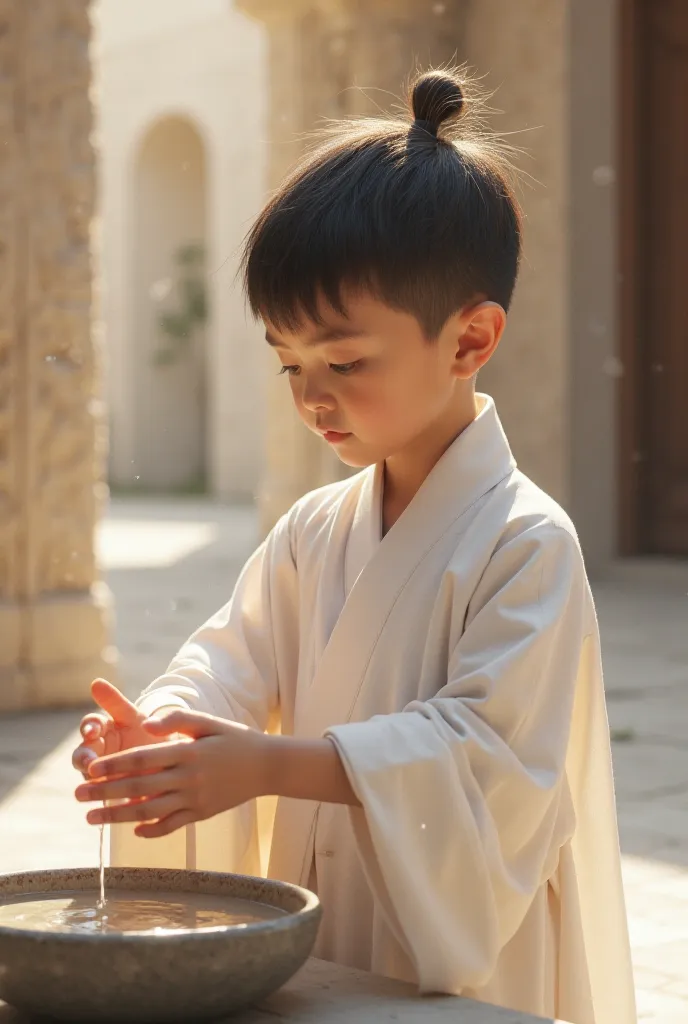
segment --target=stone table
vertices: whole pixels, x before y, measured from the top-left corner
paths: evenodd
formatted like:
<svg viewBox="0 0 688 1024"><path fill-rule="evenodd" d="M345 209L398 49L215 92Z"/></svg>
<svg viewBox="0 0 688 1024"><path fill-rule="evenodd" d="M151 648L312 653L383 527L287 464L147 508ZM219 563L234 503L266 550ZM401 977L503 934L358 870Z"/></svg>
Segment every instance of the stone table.
<svg viewBox="0 0 688 1024"><path fill-rule="evenodd" d="M383 1024L394 1021L398 1024L506 1024L565 1024L565 1022L497 1008L485 1004L450 996L419 997L411 984L400 982L318 960L312 958L285 986L255 1009L227 1018L227 1024L275 1024L276 1019L296 1024ZM0 1001L0 1024L29 1024L36 1018L27 1018Z"/></svg>

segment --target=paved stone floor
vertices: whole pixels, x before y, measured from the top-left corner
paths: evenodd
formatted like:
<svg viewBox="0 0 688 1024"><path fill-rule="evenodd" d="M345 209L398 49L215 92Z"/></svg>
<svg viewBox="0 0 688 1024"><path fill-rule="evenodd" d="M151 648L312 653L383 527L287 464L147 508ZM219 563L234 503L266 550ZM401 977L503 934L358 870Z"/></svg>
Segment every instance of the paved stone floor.
<svg viewBox="0 0 688 1024"><path fill-rule="evenodd" d="M602 628L610 717L613 737L625 881L636 974L640 1020L667 1024L688 1021L688 566L629 566L594 584ZM251 509L227 508L196 500L164 502L115 500L99 536L101 558L117 604L116 638L121 653L120 684L133 697L157 673L191 630L226 600L238 571L257 538ZM93 865L97 860L98 832L84 823L84 809L71 798L76 779L69 763L80 714L78 710L0 718L0 871L60 866Z"/></svg>

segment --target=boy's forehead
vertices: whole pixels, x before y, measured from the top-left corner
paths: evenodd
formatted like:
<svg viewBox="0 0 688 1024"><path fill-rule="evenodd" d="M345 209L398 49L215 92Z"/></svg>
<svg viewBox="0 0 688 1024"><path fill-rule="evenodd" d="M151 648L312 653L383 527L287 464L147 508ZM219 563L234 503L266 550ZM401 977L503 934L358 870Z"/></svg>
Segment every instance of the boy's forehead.
<svg viewBox="0 0 688 1024"><path fill-rule="evenodd" d="M339 336L351 337L367 333L380 324L381 320L403 315L370 292L346 292L342 295L341 304L336 308L324 299L319 300L317 306L317 318L305 315L298 317L296 323L287 327L271 321L268 316L263 317L268 343L274 345L291 337L298 337L303 343L312 344L323 343Z"/></svg>

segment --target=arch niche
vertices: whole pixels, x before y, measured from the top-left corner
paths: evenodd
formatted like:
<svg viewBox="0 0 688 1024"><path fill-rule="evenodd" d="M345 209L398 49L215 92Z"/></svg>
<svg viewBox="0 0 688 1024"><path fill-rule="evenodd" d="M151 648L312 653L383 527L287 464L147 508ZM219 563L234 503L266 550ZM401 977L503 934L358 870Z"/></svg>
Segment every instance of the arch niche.
<svg viewBox="0 0 688 1024"><path fill-rule="evenodd" d="M209 332L209 309L203 320L202 299L207 284L203 256L207 251L207 162L203 140L191 120L172 115L155 123L146 133L137 151L134 170L134 210L131 258L133 309L131 344L132 387L134 399L134 464L130 469L138 487L165 490L205 490L207 438L206 336Z"/></svg>

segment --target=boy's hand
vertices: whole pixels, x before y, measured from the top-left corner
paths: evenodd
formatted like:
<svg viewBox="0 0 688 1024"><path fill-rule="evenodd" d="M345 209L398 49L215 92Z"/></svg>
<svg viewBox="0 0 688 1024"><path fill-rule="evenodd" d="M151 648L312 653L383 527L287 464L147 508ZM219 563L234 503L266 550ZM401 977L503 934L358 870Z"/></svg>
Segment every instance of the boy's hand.
<svg viewBox="0 0 688 1024"><path fill-rule="evenodd" d="M91 690L94 700L102 709L104 713L89 713L82 719L80 727L83 743L75 749L72 758L73 766L87 778L89 764L98 757L155 742L157 738L143 727L145 717L115 686L104 680L98 679L91 684Z"/></svg>
<svg viewBox="0 0 688 1024"><path fill-rule="evenodd" d="M271 738L245 726L197 712L173 711L158 719L148 719L142 725L148 743L157 743L148 749L138 748L97 758L89 763L87 776L91 781L76 788L76 798L81 801L127 800L122 804L98 808L88 812L87 819L91 824L139 821L135 834L148 838L163 836L194 821L202 820L239 805L266 792L266 781L263 767L265 747ZM172 734L182 734L194 741L161 742Z"/></svg>

